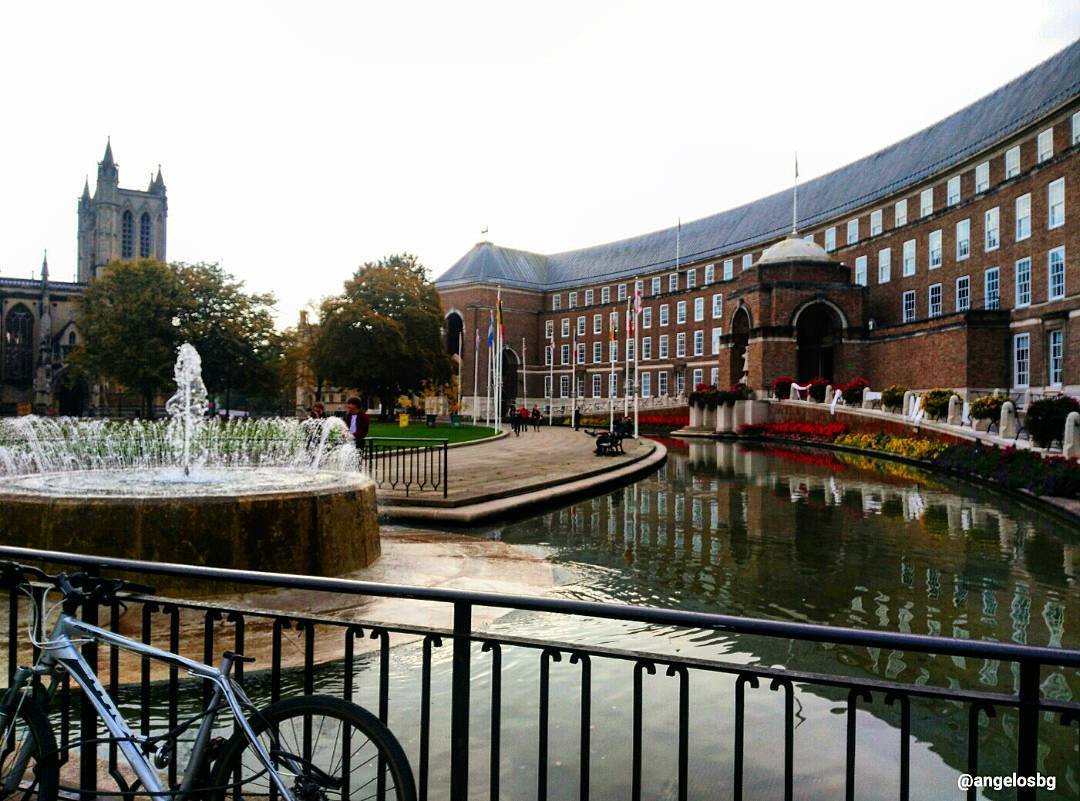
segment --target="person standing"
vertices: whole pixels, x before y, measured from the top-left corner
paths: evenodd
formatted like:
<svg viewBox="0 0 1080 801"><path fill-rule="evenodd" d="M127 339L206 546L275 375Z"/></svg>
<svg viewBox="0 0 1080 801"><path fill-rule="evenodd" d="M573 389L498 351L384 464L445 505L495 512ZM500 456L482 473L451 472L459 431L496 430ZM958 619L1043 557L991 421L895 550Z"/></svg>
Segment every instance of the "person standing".
<svg viewBox="0 0 1080 801"><path fill-rule="evenodd" d="M535 404L531 414L531 417L534 433L539 431L542 419L542 415L537 404L536 406Z"/></svg>
<svg viewBox="0 0 1080 801"><path fill-rule="evenodd" d="M309 419L324 419L326 416L324 403L316 401L311 407L309 411Z"/></svg>
<svg viewBox="0 0 1080 801"><path fill-rule="evenodd" d="M347 409L345 420L349 434L358 449L362 449L370 427L369 417L363 409L361 400L357 397L350 397L347 402Z"/></svg>
<svg viewBox="0 0 1080 801"><path fill-rule="evenodd" d="M528 432L529 418L529 411L523 403L522 406L518 409L519 427L526 433Z"/></svg>
<svg viewBox="0 0 1080 801"><path fill-rule="evenodd" d="M516 437L520 435L519 426L519 420L516 408L511 405L508 409L507 415L512 429Z"/></svg>
<svg viewBox="0 0 1080 801"><path fill-rule="evenodd" d="M580 409L574 409L573 416L573 430L577 431L580 429L581 417L581 413Z"/></svg>

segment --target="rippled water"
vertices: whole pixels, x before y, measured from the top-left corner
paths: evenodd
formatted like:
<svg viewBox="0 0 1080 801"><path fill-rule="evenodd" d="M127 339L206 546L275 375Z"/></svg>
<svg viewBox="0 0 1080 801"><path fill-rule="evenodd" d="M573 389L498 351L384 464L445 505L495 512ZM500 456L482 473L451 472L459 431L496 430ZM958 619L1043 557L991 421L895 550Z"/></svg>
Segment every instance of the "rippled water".
<svg viewBox="0 0 1080 801"><path fill-rule="evenodd" d="M836 454L711 442L671 446L669 461L659 472L628 487L511 525L476 528L472 533L529 548L555 565L563 596L882 630L1080 648L1080 530L1028 506L986 490L896 464ZM1013 692L1018 678L1013 666L980 660L919 655L516 613L495 625L498 632L661 653L1002 693ZM634 663L592 660L591 798L618 801L629 798ZM844 796L846 693L803 686L795 689L795 797L830 801ZM689 677L690 798L730 798L732 788L734 683L727 675L693 671ZM535 798L540 654L534 651L509 647L502 653L502 799ZM912 798L963 799L955 783L967 760L967 708L948 702L912 702ZM645 674L643 798L675 798L679 681ZM859 708L856 799L898 798L899 710L879 697ZM562 662L551 665L549 797L577 799L581 667ZM783 704L780 692L747 689L746 799L782 798ZM392 649L389 720L417 765L421 647L408 645ZM471 797L487 799L492 656L473 649ZM432 798L444 797L448 776L450 647L432 649ZM1045 717L1040 724L1040 768L1056 777L1058 790L1039 799L1080 797L1076 731ZM1005 710L980 725L980 762L983 773L1011 772L1015 763L1016 717ZM1041 678L1044 695L1074 700L1080 693L1078 672L1046 669ZM376 709L378 659L364 656L356 669L357 701ZM314 682L324 692L342 691L341 663L320 667ZM252 692L266 694L265 677L252 676ZM300 674L290 673L285 682L298 688ZM989 792L987 798L1012 798L1008 792Z"/></svg>

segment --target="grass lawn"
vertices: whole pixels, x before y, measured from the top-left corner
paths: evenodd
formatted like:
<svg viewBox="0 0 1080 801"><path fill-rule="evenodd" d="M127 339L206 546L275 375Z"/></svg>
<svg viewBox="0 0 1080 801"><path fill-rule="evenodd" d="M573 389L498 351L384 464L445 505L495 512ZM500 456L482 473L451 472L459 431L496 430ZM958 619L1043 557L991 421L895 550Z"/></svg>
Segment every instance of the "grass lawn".
<svg viewBox="0 0 1080 801"><path fill-rule="evenodd" d="M492 436L494 432L490 427L463 425L453 429L449 424L440 423L433 427L429 427L423 423L411 423L405 428L399 428L397 423L385 423L372 420L369 431L369 437L416 438L446 438L452 443L481 439Z"/></svg>

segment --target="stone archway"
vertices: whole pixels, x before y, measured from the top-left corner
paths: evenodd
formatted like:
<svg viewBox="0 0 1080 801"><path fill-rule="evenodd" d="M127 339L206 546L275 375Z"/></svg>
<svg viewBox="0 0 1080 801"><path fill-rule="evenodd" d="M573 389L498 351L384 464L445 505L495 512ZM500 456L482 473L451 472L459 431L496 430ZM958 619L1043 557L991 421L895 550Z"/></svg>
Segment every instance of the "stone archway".
<svg viewBox="0 0 1080 801"><path fill-rule="evenodd" d="M729 384L733 385L739 381L743 374L743 367L748 348L751 323L749 313L745 306L740 306L735 312L732 318L730 331L733 343L729 349Z"/></svg>
<svg viewBox="0 0 1080 801"><path fill-rule="evenodd" d="M463 320L460 314L455 310L446 315L445 322L445 344L447 353L452 356L456 355L462 356L463 343L462 339L464 328Z"/></svg>
<svg viewBox="0 0 1080 801"><path fill-rule="evenodd" d="M839 362L842 343L843 320L832 305L822 302L815 302L801 309L795 322L797 379L801 384L820 376L831 382L835 377L835 365Z"/></svg>
<svg viewBox="0 0 1080 801"><path fill-rule="evenodd" d="M511 405L517 406L518 392L520 388L519 360L512 348L504 348L502 354L502 385L501 402L502 408L499 412L504 415Z"/></svg>

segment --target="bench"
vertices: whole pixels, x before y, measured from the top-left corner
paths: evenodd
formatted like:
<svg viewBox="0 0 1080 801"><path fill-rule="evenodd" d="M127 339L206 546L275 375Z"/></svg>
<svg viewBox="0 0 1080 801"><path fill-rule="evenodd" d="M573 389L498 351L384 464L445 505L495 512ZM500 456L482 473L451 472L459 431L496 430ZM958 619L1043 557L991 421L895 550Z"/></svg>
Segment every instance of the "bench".
<svg viewBox="0 0 1080 801"><path fill-rule="evenodd" d="M623 437L619 432L603 432L587 431L588 434L596 439L595 448L596 455L603 456L607 456L621 454L625 453L622 445Z"/></svg>

